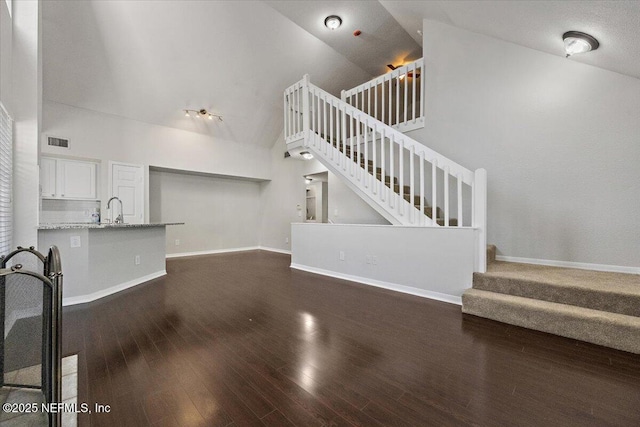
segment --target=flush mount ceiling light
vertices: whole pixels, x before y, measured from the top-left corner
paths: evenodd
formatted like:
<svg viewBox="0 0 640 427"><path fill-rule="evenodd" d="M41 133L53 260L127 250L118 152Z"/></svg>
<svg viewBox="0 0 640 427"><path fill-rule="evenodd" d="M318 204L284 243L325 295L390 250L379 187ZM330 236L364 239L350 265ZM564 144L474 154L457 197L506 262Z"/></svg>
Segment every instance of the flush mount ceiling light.
<svg viewBox="0 0 640 427"><path fill-rule="evenodd" d="M217 118L219 121L223 121L223 119L221 115L216 114L209 112L205 109L195 110L190 109L185 109L184 111L185 113L185 117L206 118L210 119L208 120L213 120L213 118Z"/></svg>
<svg viewBox="0 0 640 427"><path fill-rule="evenodd" d="M300 152L300 154L305 160L309 160L313 159L313 155L310 153L306 151L302 152Z"/></svg>
<svg viewBox="0 0 640 427"><path fill-rule="evenodd" d="M342 23L342 19L339 16L335 15L331 15L326 17L324 21L324 25L328 28L332 30L334 30L340 27Z"/></svg>
<svg viewBox="0 0 640 427"><path fill-rule="evenodd" d="M576 31L569 31L563 34L564 45L566 56L567 58L572 55L596 50L599 46L599 42L595 38L588 34Z"/></svg>

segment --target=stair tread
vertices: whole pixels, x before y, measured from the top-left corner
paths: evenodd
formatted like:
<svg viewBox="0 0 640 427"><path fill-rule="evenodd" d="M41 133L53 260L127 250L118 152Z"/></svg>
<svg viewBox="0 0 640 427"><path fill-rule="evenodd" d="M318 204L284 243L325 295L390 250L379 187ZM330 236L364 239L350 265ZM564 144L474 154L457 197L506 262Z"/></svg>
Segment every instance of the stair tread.
<svg viewBox="0 0 640 427"><path fill-rule="evenodd" d="M463 307L462 312L514 325L542 331L636 353L640 353L640 317L610 312L554 302L546 301L476 289L467 289L462 296Z"/></svg>
<svg viewBox="0 0 640 427"><path fill-rule="evenodd" d="M486 273L474 273L473 288L476 289L561 303L636 316L640 316L640 275L576 269L496 261L489 266Z"/></svg>

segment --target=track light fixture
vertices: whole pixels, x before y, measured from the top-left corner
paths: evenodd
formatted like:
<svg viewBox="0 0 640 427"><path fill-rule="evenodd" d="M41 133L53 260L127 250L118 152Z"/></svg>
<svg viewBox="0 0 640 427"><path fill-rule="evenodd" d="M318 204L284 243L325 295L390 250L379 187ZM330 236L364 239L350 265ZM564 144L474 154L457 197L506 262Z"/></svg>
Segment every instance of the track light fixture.
<svg viewBox="0 0 640 427"><path fill-rule="evenodd" d="M581 53L585 53L590 51L595 50L599 47L599 42L592 36L588 34L576 31L569 31L563 34L564 47L567 58L572 55Z"/></svg>
<svg viewBox="0 0 640 427"><path fill-rule="evenodd" d="M216 114L209 112L205 109L195 110L190 109L185 109L184 111L185 113L185 117L206 118L210 119L208 120L213 120L213 118L217 118L219 121L223 121L223 119L221 115Z"/></svg>

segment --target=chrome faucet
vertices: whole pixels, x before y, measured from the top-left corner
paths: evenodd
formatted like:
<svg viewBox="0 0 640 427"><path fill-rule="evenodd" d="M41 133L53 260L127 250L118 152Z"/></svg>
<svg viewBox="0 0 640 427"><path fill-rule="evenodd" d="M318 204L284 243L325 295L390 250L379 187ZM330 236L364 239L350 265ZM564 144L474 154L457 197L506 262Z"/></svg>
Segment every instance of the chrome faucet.
<svg viewBox="0 0 640 427"><path fill-rule="evenodd" d="M111 201L116 200L120 203L120 213L115 219L113 222L117 224L122 224L124 223L123 214L123 206L122 202L119 198L114 196L115 197L110 198L107 203L107 209L111 209L110 208ZM111 214L111 218L113 218L113 214Z"/></svg>

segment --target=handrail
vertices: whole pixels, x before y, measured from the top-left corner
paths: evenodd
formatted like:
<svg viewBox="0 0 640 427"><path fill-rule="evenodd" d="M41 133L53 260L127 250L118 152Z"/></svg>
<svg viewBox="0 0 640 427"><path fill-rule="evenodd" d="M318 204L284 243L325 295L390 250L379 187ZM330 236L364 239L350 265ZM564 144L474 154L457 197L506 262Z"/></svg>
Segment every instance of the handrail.
<svg viewBox="0 0 640 427"><path fill-rule="evenodd" d="M413 147L416 151L419 149L425 153L425 157L437 161L437 165L441 170L448 166L450 175L463 174L465 184L472 184L474 173L455 162L427 147L390 126L368 115L364 112L346 103L339 108L348 114L372 127L384 128L387 136L392 136L396 142L400 141L404 142L404 146L407 150ZM328 101L332 101L336 103L343 103L343 101L327 92L308 82L309 89Z"/></svg>
<svg viewBox="0 0 640 427"><path fill-rule="evenodd" d="M421 58L417 60L394 69L387 73L370 80L355 87L341 92L341 100L392 127L414 129L419 125L424 125L424 60Z"/></svg>

